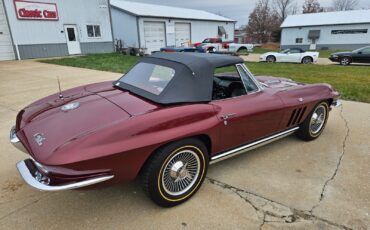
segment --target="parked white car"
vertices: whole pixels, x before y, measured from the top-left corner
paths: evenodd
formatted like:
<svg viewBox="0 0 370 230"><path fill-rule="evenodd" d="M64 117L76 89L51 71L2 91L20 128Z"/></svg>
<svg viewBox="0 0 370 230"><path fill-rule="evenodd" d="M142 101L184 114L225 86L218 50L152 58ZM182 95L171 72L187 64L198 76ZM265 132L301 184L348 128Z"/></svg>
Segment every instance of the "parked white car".
<svg viewBox="0 0 370 230"><path fill-rule="evenodd" d="M289 49L286 49L280 52L268 52L260 56L260 61L267 62L285 62L298 63L307 64L316 63L319 57L319 52L306 52L303 50L299 48L293 48Z"/></svg>

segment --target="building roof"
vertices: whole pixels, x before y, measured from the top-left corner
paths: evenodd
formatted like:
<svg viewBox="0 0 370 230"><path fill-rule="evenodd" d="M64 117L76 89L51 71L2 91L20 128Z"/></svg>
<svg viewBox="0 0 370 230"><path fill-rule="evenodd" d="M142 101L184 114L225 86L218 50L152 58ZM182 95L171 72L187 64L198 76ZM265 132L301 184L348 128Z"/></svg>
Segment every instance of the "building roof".
<svg viewBox="0 0 370 230"><path fill-rule="evenodd" d="M315 26L328 25L336 25L351 24L355 24L370 23L370 10L357 10L355 11L343 11L333 12L313 13L309 14L291 15L286 18L282 24L280 28L295 27Z"/></svg>
<svg viewBox="0 0 370 230"><path fill-rule="evenodd" d="M111 6L136 16L156 17L163 18L172 18L191 19L211 21L235 22L235 20L224 17L211 13L205 11L183 8L174 7L159 5L143 3L133 2L118 0L111 0L110 2Z"/></svg>

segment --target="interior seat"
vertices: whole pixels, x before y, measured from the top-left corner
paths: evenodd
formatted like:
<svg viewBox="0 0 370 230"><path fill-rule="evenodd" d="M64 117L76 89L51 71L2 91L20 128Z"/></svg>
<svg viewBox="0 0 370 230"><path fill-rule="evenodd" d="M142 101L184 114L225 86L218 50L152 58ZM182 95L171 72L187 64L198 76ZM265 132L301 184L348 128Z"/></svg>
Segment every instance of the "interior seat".
<svg viewBox="0 0 370 230"><path fill-rule="evenodd" d="M245 89L242 83L240 82L234 82L228 87L230 88L231 96L231 97L235 97L240 96L247 94Z"/></svg>

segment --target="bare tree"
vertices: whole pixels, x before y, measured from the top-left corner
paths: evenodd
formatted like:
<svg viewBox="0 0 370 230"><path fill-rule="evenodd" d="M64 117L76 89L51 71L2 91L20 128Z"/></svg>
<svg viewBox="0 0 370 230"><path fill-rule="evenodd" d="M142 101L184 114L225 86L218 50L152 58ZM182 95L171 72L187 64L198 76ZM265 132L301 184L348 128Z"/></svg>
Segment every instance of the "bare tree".
<svg viewBox="0 0 370 230"><path fill-rule="evenodd" d="M343 11L352 10L358 6L359 2L359 0L333 0L333 6L334 10L339 11Z"/></svg>
<svg viewBox="0 0 370 230"><path fill-rule="evenodd" d="M294 8L297 5L294 5L295 0L273 0L273 6L274 10L279 17L281 23L282 22L286 19L286 17L296 11Z"/></svg>
<svg viewBox="0 0 370 230"><path fill-rule="evenodd" d="M323 9L321 7L319 2L317 1L319 0L305 0L305 1L303 5L303 11L304 15L306 13L312 13L323 12Z"/></svg>
<svg viewBox="0 0 370 230"><path fill-rule="evenodd" d="M254 41L260 43L264 43L272 40L273 33L279 30L280 23L278 19L279 19L278 15L273 11L271 10L270 5L270 0L259 0L256 4L256 6L252 13L250 14L247 28L247 32L251 38L252 37Z"/></svg>

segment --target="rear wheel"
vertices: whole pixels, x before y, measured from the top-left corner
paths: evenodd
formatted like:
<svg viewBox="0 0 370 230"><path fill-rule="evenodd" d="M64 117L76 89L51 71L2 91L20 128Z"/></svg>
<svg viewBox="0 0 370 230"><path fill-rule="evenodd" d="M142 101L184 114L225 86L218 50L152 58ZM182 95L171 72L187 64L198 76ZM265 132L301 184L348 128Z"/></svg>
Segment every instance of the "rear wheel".
<svg viewBox="0 0 370 230"><path fill-rule="evenodd" d="M351 61L352 60L348 57L344 57L340 59L340 64L344 66L350 65Z"/></svg>
<svg viewBox="0 0 370 230"><path fill-rule="evenodd" d="M275 56L270 55L270 56L267 57L266 60L268 63L272 63L276 62L276 60Z"/></svg>
<svg viewBox="0 0 370 230"><path fill-rule="evenodd" d="M207 52L210 53L215 53L216 52L216 48L215 47L211 47L207 49Z"/></svg>
<svg viewBox="0 0 370 230"><path fill-rule="evenodd" d="M302 124L299 129L297 133L297 136L301 139L308 141L313 140L319 137L324 129L326 125L329 113L329 107L327 102L322 102L315 106L315 107L312 112L308 115L306 119Z"/></svg>
<svg viewBox="0 0 370 230"><path fill-rule="evenodd" d="M248 52L247 48L243 47L242 47L238 49L237 52L239 54L247 54Z"/></svg>
<svg viewBox="0 0 370 230"><path fill-rule="evenodd" d="M156 151L146 164L142 174L142 180L143 188L151 199L157 204L164 207L171 207L179 204L185 201L195 194L204 180L208 167L208 155L207 150L203 143L200 140L191 138L172 143L163 147Z"/></svg>

